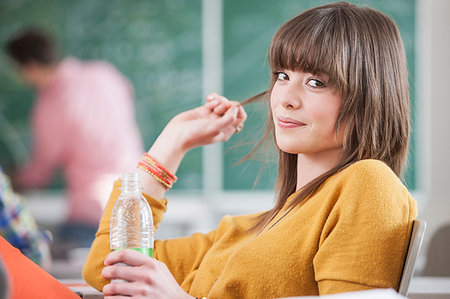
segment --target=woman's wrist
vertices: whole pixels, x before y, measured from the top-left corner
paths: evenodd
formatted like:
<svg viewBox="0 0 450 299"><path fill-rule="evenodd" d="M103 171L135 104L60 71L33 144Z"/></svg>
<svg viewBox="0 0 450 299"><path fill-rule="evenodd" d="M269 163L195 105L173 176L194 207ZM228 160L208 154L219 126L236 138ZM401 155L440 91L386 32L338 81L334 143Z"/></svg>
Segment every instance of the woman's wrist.
<svg viewBox="0 0 450 299"><path fill-rule="evenodd" d="M187 151L184 147L181 139L179 135L181 135L166 127L161 133L147 153L156 160L169 171L175 174L178 167Z"/></svg>
<svg viewBox="0 0 450 299"><path fill-rule="evenodd" d="M175 176L177 170L186 152L182 146L180 139L177 135L176 128L171 128L167 126L166 127L157 138L147 153L148 156L158 164L159 168ZM154 176L153 171L149 171L148 167L142 167L142 159L138 164L138 171L140 172L143 179L143 191L148 194L156 198L162 198L169 187L160 180L157 172ZM169 181L169 185L172 185L177 179L173 179L171 184Z"/></svg>
<svg viewBox="0 0 450 299"><path fill-rule="evenodd" d="M159 163L151 156L146 152L142 157L138 164L138 168L143 170L152 176L165 187L166 190L169 190L177 180L177 177L169 171L163 166Z"/></svg>

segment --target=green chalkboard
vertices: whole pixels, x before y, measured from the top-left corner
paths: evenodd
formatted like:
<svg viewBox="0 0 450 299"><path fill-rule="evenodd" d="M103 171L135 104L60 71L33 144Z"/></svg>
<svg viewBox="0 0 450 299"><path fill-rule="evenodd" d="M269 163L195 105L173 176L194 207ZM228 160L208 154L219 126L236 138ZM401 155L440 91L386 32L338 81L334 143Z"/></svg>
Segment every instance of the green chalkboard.
<svg viewBox="0 0 450 299"><path fill-rule="evenodd" d="M0 44L4 44L9 37L24 27L34 27L45 29L55 37L63 54L85 59L102 59L111 62L132 82L135 89L137 119L146 147L150 146L169 119L179 112L202 104L202 39L202 0L76 0L25 0L19 1L5 0L0 2ZM241 100L266 88L269 78L266 52L272 35L281 24L303 10L329 1L305 0L223 0L224 95L234 100ZM2 50L0 54L0 165L7 166L16 164L27 158L30 139L28 118L32 106L33 92L23 84L13 66ZM225 145L224 178L225 189L272 189L277 173L275 159L267 160L264 155L256 157L256 161L249 161L236 165L263 132L266 107L254 105L248 107L249 117L246 129ZM380 9L396 21L404 40L411 76L411 100L414 108L414 64L415 0L371 0L352 2ZM175 189L200 189L202 180L201 149L189 152L178 171L179 179ZM411 144L410 166L406 174L406 182L410 189L415 189L415 139L413 134ZM254 185L259 173L259 182ZM261 163L265 166L260 173Z"/></svg>
<svg viewBox="0 0 450 299"><path fill-rule="evenodd" d="M54 36L59 45L63 54L89 60L94 59L107 60L116 66L133 84L135 91L137 119L146 147L151 145L168 120L179 112L202 104L201 91L201 0L155 0L149 1L93 0L24 0L22 1L0 1L0 44L4 44L10 36L25 27L33 27L45 30ZM27 157L30 144L30 136L28 118L32 104L33 92L26 88L3 51L0 58L0 163L7 166L18 163ZM189 153L180 168L177 188L201 188L201 149Z"/></svg>
<svg viewBox="0 0 450 299"><path fill-rule="evenodd" d="M236 0L223 0L224 10L224 80L225 94L232 99L241 100L266 89L270 78L270 72L267 59L267 48L274 33L284 22L306 9L334 1L300 0L267 1L251 0L242 1ZM245 130L225 145L225 189L249 189L254 185L255 179L261 168L261 160L264 166L255 185L255 189L272 189L277 174L276 158L266 157L265 152L257 156L255 161L248 161L241 164L236 164L243 152L250 150L263 131L266 107L249 107L250 112L246 128L252 127L252 130ZM412 104L412 111L414 111L414 69L415 51L414 47L415 27L415 0L371 0L369 1L348 1L354 4L368 6L382 11L394 19L398 26L403 39L408 61L410 73L410 89ZM411 189L415 189L415 138L413 129L410 148L409 165L405 175L406 184Z"/></svg>

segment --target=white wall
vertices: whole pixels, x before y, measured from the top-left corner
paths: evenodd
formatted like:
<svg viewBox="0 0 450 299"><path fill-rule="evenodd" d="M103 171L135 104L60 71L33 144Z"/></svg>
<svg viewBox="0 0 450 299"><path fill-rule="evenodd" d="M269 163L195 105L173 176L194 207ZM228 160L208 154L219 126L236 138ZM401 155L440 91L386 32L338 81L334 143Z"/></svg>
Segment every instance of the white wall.
<svg viewBox="0 0 450 299"><path fill-rule="evenodd" d="M417 0L417 53L416 82L417 94L418 138L417 142L419 151L417 156L419 164L418 173L419 187L422 191L423 198L419 203L419 218L425 220L428 225L422 253L425 254L431 237L440 225L450 222L450 89L450 0Z"/></svg>

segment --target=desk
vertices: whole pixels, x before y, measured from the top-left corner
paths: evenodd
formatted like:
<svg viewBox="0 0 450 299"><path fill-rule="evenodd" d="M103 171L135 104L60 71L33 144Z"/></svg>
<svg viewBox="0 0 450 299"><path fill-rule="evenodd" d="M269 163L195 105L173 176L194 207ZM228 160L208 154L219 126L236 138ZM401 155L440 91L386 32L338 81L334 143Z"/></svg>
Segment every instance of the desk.
<svg viewBox="0 0 450 299"><path fill-rule="evenodd" d="M95 289L82 280L78 279L60 279L59 281L81 297L81 298L86 299L103 299L104 297L103 293L100 292Z"/></svg>
<svg viewBox="0 0 450 299"><path fill-rule="evenodd" d="M422 277L418 276L412 278L409 289L408 298L413 299L450 299L450 277Z"/></svg>
<svg viewBox="0 0 450 299"><path fill-rule="evenodd" d="M413 277L410 285L408 297L410 299L450 299L450 277ZM103 294L85 283L83 280L76 280L62 279L58 280L68 287L73 291L78 294L84 299L102 299L104 298Z"/></svg>

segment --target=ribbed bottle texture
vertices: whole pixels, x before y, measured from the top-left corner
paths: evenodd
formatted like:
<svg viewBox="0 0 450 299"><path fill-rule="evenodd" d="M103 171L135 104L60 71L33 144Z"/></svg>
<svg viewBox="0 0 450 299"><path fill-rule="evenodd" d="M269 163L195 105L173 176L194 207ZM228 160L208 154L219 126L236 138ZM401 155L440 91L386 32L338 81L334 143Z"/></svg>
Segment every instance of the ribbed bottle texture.
<svg viewBox="0 0 450 299"><path fill-rule="evenodd" d="M138 173L127 173L122 176L122 182L121 193L114 206L111 214L110 229L110 246L111 250L115 250L128 248L136 250L153 257L153 219L151 210L148 203L142 194L142 189L140 186Z"/></svg>

